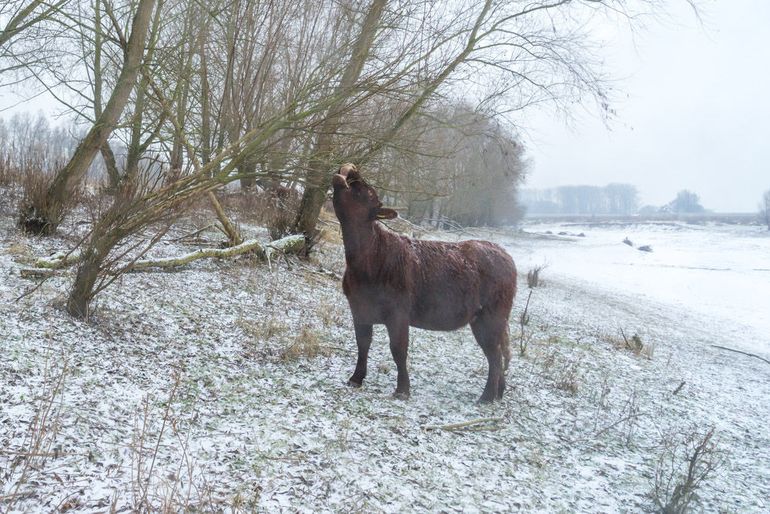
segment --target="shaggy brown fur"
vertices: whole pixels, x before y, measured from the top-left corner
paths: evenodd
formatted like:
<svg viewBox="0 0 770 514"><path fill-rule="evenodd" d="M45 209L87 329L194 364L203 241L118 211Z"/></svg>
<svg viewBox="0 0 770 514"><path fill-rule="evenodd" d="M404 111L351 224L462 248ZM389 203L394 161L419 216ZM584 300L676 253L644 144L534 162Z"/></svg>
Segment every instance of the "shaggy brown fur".
<svg viewBox="0 0 770 514"><path fill-rule="evenodd" d="M488 402L501 398L505 387L504 373L510 359L508 335L508 321L516 291L516 268L510 256L500 246L484 241L468 241L456 243L414 240L394 233L383 227L377 220L394 218L398 214L391 209L383 208L374 189L364 182L354 164L345 164L333 178L333 203L336 214L341 224L347 265L343 281L343 289L351 308L358 349L358 362L348 384L359 388L366 376L368 352L372 340L372 324L385 324L390 338L390 346L398 371L395 397L408 398L410 390L409 378L406 364L410 327L446 331L458 329L470 323L474 336L486 355L489 365L488 379L480 401Z"/></svg>

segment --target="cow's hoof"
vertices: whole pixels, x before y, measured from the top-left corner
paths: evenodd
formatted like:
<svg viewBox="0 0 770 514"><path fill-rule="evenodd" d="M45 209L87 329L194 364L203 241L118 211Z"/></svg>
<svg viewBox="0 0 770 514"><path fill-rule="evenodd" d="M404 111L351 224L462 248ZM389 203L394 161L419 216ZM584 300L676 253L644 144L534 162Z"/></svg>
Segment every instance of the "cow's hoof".
<svg viewBox="0 0 770 514"><path fill-rule="evenodd" d="M482 395L477 401L478 404L489 404L493 403L496 399L496 397L489 395Z"/></svg>
<svg viewBox="0 0 770 514"><path fill-rule="evenodd" d="M351 377L347 382L347 386L354 388L361 388L362 386L362 381L358 381L355 379Z"/></svg>
<svg viewBox="0 0 770 514"><path fill-rule="evenodd" d="M405 401L409 399L410 395L410 393L409 392L405 392L395 391L391 396L393 399Z"/></svg>

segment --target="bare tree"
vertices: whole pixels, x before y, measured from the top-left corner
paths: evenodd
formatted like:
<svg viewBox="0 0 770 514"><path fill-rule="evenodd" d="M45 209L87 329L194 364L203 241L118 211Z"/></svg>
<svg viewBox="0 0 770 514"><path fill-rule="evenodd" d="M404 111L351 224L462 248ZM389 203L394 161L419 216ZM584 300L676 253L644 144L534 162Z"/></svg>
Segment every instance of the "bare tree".
<svg viewBox="0 0 770 514"><path fill-rule="evenodd" d="M52 2L48 2L41 0L7 0L0 5L0 20L7 20L5 24L0 31L0 58L7 58L12 56L16 62L0 68L0 72L13 70L25 67L30 63L19 62L24 59L35 60L25 49L20 52L12 47L19 39L26 37L31 40L37 39L39 35L36 31L43 23L57 15L70 0L59 0ZM39 43L36 49L40 50Z"/></svg>
<svg viewBox="0 0 770 514"><path fill-rule="evenodd" d="M308 178L295 224L295 231L304 233L309 241L314 235L316 223L331 180L328 168L332 161L333 138L341 122L340 117L350 91L359 77L371 50L384 8L387 4L387 0L373 0L363 21L351 54L335 92L338 100L330 106L326 119L318 128L318 133L308 165Z"/></svg>
<svg viewBox="0 0 770 514"><path fill-rule="evenodd" d="M686 214L691 213L699 213L704 212L704 208L700 203L700 197L695 193L688 190L682 190L677 193L677 197L664 207L670 211L676 213L682 213Z"/></svg>
<svg viewBox="0 0 770 514"><path fill-rule="evenodd" d="M46 196L45 205L26 205L22 207L22 225L31 230L46 233L54 231L60 222L66 198L82 180L95 155L102 147L113 130L128 100L138 75L144 53L146 36L156 0L140 0L133 18L131 34L128 40L123 42L125 49L125 59L115 87L104 109L82 141L66 166L59 171L50 186ZM31 219L31 223L24 222Z"/></svg>

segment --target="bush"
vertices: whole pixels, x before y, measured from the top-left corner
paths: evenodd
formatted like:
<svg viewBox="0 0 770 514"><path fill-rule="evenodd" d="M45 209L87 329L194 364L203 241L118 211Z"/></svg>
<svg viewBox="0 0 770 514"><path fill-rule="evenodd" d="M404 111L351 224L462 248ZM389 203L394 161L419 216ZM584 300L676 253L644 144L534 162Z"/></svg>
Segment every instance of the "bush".
<svg viewBox="0 0 770 514"><path fill-rule="evenodd" d="M660 513L667 514L683 514L690 511L691 507L698 502L698 491L702 488L704 481L723 463L722 456L713 439L715 429L712 427L703 434L696 429L684 435L682 439L668 439L663 442L663 451L660 456L656 467L653 492L653 498Z"/></svg>
<svg viewBox="0 0 770 514"><path fill-rule="evenodd" d="M21 229L29 233L47 235L53 233L61 222L67 209L60 209L55 217L51 217L51 213L56 211L49 204L48 191L54 176L45 172L40 168L32 168L26 170L22 177L21 184L23 196L20 209L18 223Z"/></svg>

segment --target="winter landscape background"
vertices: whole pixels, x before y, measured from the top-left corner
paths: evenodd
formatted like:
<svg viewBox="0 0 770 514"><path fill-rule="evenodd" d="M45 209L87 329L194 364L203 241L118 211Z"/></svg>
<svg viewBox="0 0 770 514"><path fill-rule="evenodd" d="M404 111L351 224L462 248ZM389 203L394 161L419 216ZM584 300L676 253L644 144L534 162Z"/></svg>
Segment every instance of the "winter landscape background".
<svg viewBox="0 0 770 514"><path fill-rule="evenodd" d="M770 3L765 0L209 0L5 0L0 3L0 512L551 512L762 513L770 511L770 144L770 67ZM508 324L512 354L504 398L489 405L476 404L489 365L467 327L453 332L410 331L411 400L393 399L396 371L384 327L375 327L368 376L361 390L346 386L357 355L350 309L340 287L347 259L373 264L360 272L365 292L400 284L397 264L411 260L375 256L381 248L409 251L415 243L385 234L393 244L373 248L371 239L350 240L382 222L405 237L456 241L479 238L500 244L518 264L518 294ZM447 276L474 280L455 266Z"/></svg>
<svg viewBox="0 0 770 514"><path fill-rule="evenodd" d="M61 309L69 279L67 272L46 281L36 292L16 300L34 284L18 275L33 259L71 246L71 238L41 239L14 234L10 217L3 217L1 320L4 340L0 416L4 502L11 511L48 510L84 511L193 508L216 511L401 511L405 510L654 511L682 479L693 450L711 432L699 470L709 469L691 504L707 511L765 512L770 491L767 362L711 346L728 346L768 358L766 255L770 237L759 226L675 223L532 223L514 231L430 233L425 237L451 239L479 236L500 242L514 256L521 272L520 289L510 324L514 357L508 375L509 389L502 402L487 407L474 404L485 375L485 361L467 328L451 334L413 330L410 356L414 394L408 403L390 399L396 375L382 328L375 330L370 377L361 391L343 385L355 362L352 327L336 274L343 270L342 247L332 239L322 244L315 259L254 266L253 260L201 261L174 272L132 272L104 292L89 323L74 320ZM529 291L525 271L545 263L539 286L532 289L523 339L519 322ZM155 256L181 254L197 245L174 243L175 232L153 250ZM635 245L652 244L653 253L642 252L621 242L627 236ZM265 229L243 225L244 232L267 238ZM743 298L733 289L749 285L754 293ZM637 337L642 347L628 347L626 338ZM179 234L195 228L183 222Z"/></svg>

